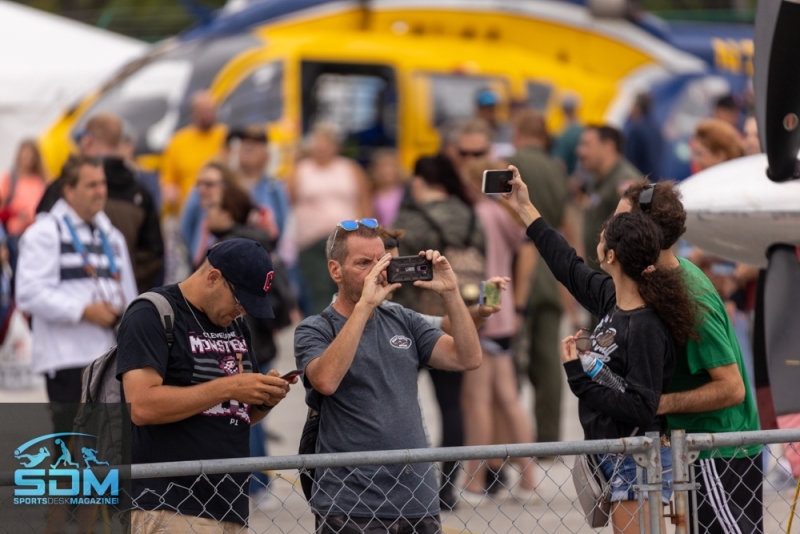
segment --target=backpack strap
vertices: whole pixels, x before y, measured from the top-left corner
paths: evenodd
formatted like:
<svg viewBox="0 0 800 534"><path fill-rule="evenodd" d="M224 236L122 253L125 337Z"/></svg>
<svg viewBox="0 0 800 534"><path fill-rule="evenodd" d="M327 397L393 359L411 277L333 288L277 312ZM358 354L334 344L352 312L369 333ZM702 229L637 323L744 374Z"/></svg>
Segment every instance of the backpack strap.
<svg viewBox="0 0 800 534"><path fill-rule="evenodd" d="M318 392L312 387L305 374L303 378L305 384L306 380L313 390L309 400L317 399L317 403L318 409L315 409L309 406L309 417L318 416L321 410L322 401L324 396ZM326 311L322 311L319 315L330 325L334 340L337 335L337 331L331 317Z"/></svg>
<svg viewBox="0 0 800 534"><path fill-rule="evenodd" d="M169 350L174 346L174 311L169 301L164 296L159 293L153 292L145 292L133 300L130 304L139 301L147 301L153 304L156 308L160 316L161 322L164 327Z"/></svg>
<svg viewBox="0 0 800 534"><path fill-rule="evenodd" d="M337 334L337 332L332 320L332 319L325 309L324 311L320 312L320 316L324 318L328 323L331 328L334 339L336 338Z"/></svg>
<svg viewBox="0 0 800 534"><path fill-rule="evenodd" d="M443 230L425 210L418 206L415 208L422 216L433 230L438 236L441 245L440 250L449 245L450 245L445 238ZM474 210L470 209L470 221L467 233L461 246L461 248L467 248L472 246L472 236L476 227L477 219Z"/></svg>

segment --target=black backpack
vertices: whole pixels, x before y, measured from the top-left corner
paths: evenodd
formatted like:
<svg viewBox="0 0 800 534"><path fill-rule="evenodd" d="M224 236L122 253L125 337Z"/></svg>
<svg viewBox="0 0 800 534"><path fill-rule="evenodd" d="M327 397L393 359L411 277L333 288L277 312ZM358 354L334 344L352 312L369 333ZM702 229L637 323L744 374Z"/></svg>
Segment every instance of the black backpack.
<svg viewBox="0 0 800 534"><path fill-rule="evenodd" d="M319 432L320 412L309 407L307 418L302 431L298 453L302 455L316 454L316 446ZM313 487L316 469L311 469L301 470L300 475L300 480L303 493L309 503L311 502L313 494ZM330 316L324 311L318 315L325 319L329 324L333 333L333 338L335 339L337 332ZM317 398L317 405L321 411L322 399L325 397L312 389L312 398ZM305 376L303 380L308 380Z"/></svg>
<svg viewBox="0 0 800 534"><path fill-rule="evenodd" d="M125 400L121 381L117 380L117 347L115 346L91 363L83 372L82 379L81 405L75 420L75 431L98 436L96 447L98 454L101 458L121 458L122 441L130 430L122 427L121 411L124 407ZM138 301L148 301L155 305L165 329L168 346L171 350L174 343L173 329L174 325L174 311L169 301L162 294L147 291L132 301L129 306Z"/></svg>

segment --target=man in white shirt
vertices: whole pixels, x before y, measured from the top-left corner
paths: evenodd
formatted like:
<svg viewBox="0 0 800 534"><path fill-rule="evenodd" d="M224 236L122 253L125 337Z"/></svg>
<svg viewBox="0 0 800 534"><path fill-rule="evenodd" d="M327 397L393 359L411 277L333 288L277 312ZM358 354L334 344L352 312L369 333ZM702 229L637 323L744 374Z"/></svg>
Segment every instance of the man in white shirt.
<svg viewBox="0 0 800 534"><path fill-rule="evenodd" d="M80 399L82 369L117 343L114 328L129 302L138 294L124 237L111 223L103 211L107 197L106 181L101 160L85 156L72 156L61 171L64 181L63 196L48 213L42 213L21 238L16 283L16 299L19 310L31 315L33 320L33 371L45 374L49 400L54 403L78 403ZM54 414L57 432L71 430L71 419Z"/></svg>

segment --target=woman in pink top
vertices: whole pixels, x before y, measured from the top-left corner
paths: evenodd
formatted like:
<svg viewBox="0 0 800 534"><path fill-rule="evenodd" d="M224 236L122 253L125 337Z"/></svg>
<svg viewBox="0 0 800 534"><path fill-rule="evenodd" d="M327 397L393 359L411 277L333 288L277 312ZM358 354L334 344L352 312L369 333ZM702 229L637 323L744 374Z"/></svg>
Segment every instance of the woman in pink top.
<svg viewBox="0 0 800 534"><path fill-rule="evenodd" d="M534 440L532 425L525 413L519 398L514 365L510 350L511 342L519 330L514 303L522 305L527 302L530 278L535 262L535 247L526 237L524 227L500 201L488 197L481 192L482 173L485 169L504 168L500 164L484 159L470 161L465 165L463 178L471 195L475 200L473 208L482 223L486 239L487 276L511 277L513 281L501 295L501 310L489 319L480 331L484 355L483 364L479 369L465 373L462 391L462 403L464 415L465 445L484 445L493 443L493 401L505 419L515 443L528 443ZM465 469L470 477L462 495L468 501L483 499L487 487L481 486L486 476L485 463L475 460L465 462ZM512 492L523 504L532 497L534 489L534 462L523 458L518 466L520 479L513 487Z"/></svg>
<svg viewBox="0 0 800 534"><path fill-rule="evenodd" d="M309 156L297 163L294 175L289 179L287 184L293 207L293 222L290 232L298 253L297 263L311 302L309 313L317 314L326 308L337 289L328 272L326 244L327 238L341 221L370 217L372 212L369 202L367 181L362 170L356 162L340 155L340 129L333 123L318 123L312 130L310 137Z"/></svg>
<svg viewBox="0 0 800 534"><path fill-rule="evenodd" d="M369 169L369 175L372 187L372 205L377 219L382 227L391 228L398 214L399 209L405 193L405 189L402 171L398 159L396 149L379 149L374 152Z"/></svg>
<svg viewBox="0 0 800 534"><path fill-rule="evenodd" d="M35 221L36 208L44 193L46 186L46 179L41 156L35 141L29 139L21 142L17 154L13 169L0 177L0 205L2 209L0 216L10 237L18 237Z"/></svg>

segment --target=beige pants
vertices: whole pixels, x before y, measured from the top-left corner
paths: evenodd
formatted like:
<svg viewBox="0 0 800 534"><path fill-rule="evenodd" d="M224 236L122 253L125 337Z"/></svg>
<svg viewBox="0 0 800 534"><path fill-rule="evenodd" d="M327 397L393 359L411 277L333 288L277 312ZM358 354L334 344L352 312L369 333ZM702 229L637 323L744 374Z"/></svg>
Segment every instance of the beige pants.
<svg viewBox="0 0 800 534"><path fill-rule="evenodd" d="M242 524L226 521L221 522L211 519L202 518L194 516L187 516L168 510L156 510L152 511L135 510L131 511L131 534L247 534L250 530Z"/></svg>

